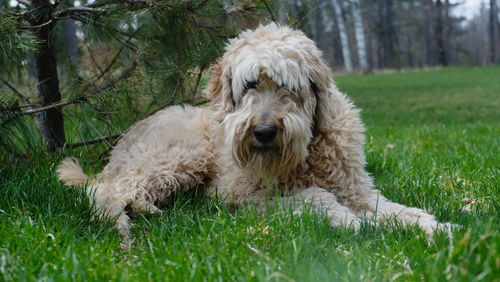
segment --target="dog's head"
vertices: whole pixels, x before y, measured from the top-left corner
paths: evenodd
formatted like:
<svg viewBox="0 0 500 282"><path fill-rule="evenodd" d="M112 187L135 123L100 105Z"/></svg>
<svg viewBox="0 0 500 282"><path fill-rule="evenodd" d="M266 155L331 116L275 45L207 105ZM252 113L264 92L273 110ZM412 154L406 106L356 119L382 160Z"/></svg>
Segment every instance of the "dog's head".
<svg viewBox="0 0 500 282"><path fill-rule="evenodd" d="M240 36L230 41L225 54L213 69L212 78L207 89L207 94L217 108L218 116L226 131L226 145L230 148L233 158L239 166L264 176L272 176L285 175L305 159L308 153L308 146L314 135L321 130L326 120L327 96L330 88L334 87L330 79L331 71L322 61L320 52L313 41L307 38L302 32L272 24L250 31L243 32Z"/></svg>

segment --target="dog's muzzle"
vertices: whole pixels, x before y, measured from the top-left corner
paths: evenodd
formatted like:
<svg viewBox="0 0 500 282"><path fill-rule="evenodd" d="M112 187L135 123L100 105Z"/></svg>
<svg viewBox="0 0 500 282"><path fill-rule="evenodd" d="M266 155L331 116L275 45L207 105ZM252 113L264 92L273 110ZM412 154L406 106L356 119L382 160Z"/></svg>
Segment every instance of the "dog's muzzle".
<svg viewBox="0 0 500 282"><path fill-rule="evenodd" d="M272 142L275 138L277 134L278 129L275 125L267 123L260 123L262 124L258 124L253 127L253 133L255 137L260 143L264 144L268 144Z"/></svg>

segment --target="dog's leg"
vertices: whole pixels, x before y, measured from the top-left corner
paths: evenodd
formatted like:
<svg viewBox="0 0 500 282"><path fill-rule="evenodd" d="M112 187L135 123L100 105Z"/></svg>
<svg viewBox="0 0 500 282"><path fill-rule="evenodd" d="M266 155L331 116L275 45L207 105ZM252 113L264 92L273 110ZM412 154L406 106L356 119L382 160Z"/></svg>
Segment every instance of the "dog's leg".
<svg viewBox="0 0 500 282"><path fill-rule="evenodd" d="M146 200L142 199L134 202L131 205L131 207L134 212L147 213L151 214L156 213L161 213L161 210L152 203Z"/></svg>
<svg viewBox="0 0 500 282"><path fill-rule="evenodd" d="M386 198L377 190L372 188L374 183L367 173L363 170L362 172L354 174L356 177L346 183L350 183L349 189L341 190L335 194L341 198L343 203L354 211L358 216L362 217L373 218L377 220L386 220L395 219L399 220L405 224L414 225L418 225L429 235L433 234L435 230L449 228L451 225L447 223L438 223L434 216L421 209L413 207L408 207L404 205L392 202Z"/></svg>
<svg viewBox="0 0 500 282"><path fill-rule="evenodd" d="M420 226L427 234L432 235L437 230L446 230L453 226L448 223L438 223L434 216L421 209L413 207L408 207L391 201L386 198L377 190L372 189L361 194L361 201L365 206L364 208L369 212L373 213L376 218L384 220L391 219L397 219L406 224Z"/></svg>
<svg viewBox="0 0 500 282"><path fill-rule="evenodd" d="M155 203L164 203L176 193L190 189L203 182L211 172L211 166L214 152L206 147L209 145L201 143L199 147L189 147L182 144L172 147L166 152L158 152L154 150L144 149L139 157L136 158L136 164L131 168L123 172L121 176L113 186L118 187L115 192L126 198L128 203L134 214L143 212L152 213L160 212L160 209L155 206Z"/></svg>
<svg viewBox="0 0 500 282"><path fill-rule="evenodd" d="M116 227L124 242L130 242L130 231L129 216L125 213L125 208L130 199L129 195L120 193L112 183L99 183L87 187L87 192L95 210L99 220L102 221L110 219L113 220Z"/></svg>
<svg viewBox="0 0 500 282"><path fill-rule="evenodd" d="M324 189L316 187L311 187L297 193L294 195L280 199L280 203L287 205L291 204L295 208L300 208L306 204L310 204L314 207L325 213L329 220L332 226L349 226L358 229L360 225L361 221L350 209L340 204L337 200L334 194Z"/></svg>

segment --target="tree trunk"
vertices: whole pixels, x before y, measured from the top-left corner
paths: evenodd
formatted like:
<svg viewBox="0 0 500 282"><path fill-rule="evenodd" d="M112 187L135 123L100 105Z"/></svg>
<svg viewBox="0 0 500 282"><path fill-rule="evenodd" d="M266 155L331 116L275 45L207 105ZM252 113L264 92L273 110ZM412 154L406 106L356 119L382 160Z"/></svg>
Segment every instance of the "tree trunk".
<svg viewBox="0 0 500 282"><path fill-rule="evenodd" d="M54 52L54 22L48 22L52 20L51 15L53 8L48 0L33 0L32 3L36 10L36 17L32 22L33 25L42 27L36 28L34 32L40 43L38 52L35 55L36 67L38 79L38 96L41 106L45 106L60 101L61 99L57 69L57 65ZM42 134L43 139L48 151L55 151L58 147L62 147L65 143L65 138L62 113L60 108L54 108L41 113L41 122L43 127Z"/></svg>
<svg viewBox="0 0 500 282"><path fill-rule="evenodd" d="M498 15L497 4L496 0L490 0L490 4L489 31L489 43L490 63L492 64L496 64L497 60L497 49L496 51L497 45L497 37L498 19Z"/></svg>
<svg viewBox="0 0 500 282"><path fill-rule="evenodd" d="M377 54L380 68L394 67L398 61L397 53L396 52L398 44L398 35L395 26L394 20L395 20L393 3L392 0L378 0L376 10L377 15L375 28L377 37Z"/></svg>
<svg viewBox="0 0 500 282"><path fill-rule="evenodd" d="M361 13L361 5L359 0L353 0L353 14L354 22L357 47L359 63L362 71L367 72L369 68L366 55L366 44L363 23Z"/></svg>
<svg viewBox="0 0 500 282"><path fill-rule="evenodd" d="M452 61L452 29L453 23L452 25L452 20L450 12L451 12L451 7L450 0L445 0L444 22L444 51L446 59L447 64L450 65Z"/></svg>
<svg viewBox="0 0 500 282"><path fill-rule="evenodd" d="M377 14L375 23L376 37L377 49L376 49L378 65L378 68L383 68L386 66L386 62L384 60L384 23L383 18L384 20L384 14L385 6L383 0L382 1L378 0L376 8L377 8Z"/></svg>
<svg viewBox="0 0 500 282"><path fill-rule="evenodd" d="M407 66L411 68L415 67L414 66L414 63L413 52L411 36L408 33L407 38Z"/></svg>
<svg viewBox="0 0 500 282"><path fill-rule="evenodd" d="M313 20L312 25L313 38L317 45L323 47L324 31L325 30L321 9L321 1L319 0L313 0L312 3L313 4L312 13Z"/></svg>
<svg viewBox="0 0 500 282"><path fill-rule="evenodd" d="M395 60L397 60L396 55L397 35L395 26L394 21L394 15L393 0L384 0L385 8L385 16L383 20L384 24L384 55L387 68L388 67L395 67Z"/></svg>
<svg viewBox="0 0 500 282"><path fill-rule="evenodd" d="M344 21L341 7L339 3L340 0L332 0L332 5L333 5L337 21L337 25L339 30L340 37L342 49L342 53L344 61L344 65L347 72L350 73L354 70L352 64L350 51L348 42L348 38Z"/></svg>
<svg viewBox="0 0 500 282"><path fill-rule="evenodd" d="M324 28L322 32L323 39L320 41L324 43L323 44L324 57L328 64L335 67L343 61L341 53L337 50L341 50L341 46L339 36L338 27L335 23L335 17L330 14L330 10L325 7L331 7L328 3L322 0L322 4L318 8L321 15L322 21L322 25ZM321 44L319 48L322 48Z"/></svg>
<svg viewBox="0 0 500 282"><path fill-rule="evenodd" d="M436 3L436 11L437 15L436 22L436 30L435 34L436 36L437 54L438 60L440 65L445 66L449 65L448 64L448 60L446 52L444 28L443 11L443 6L441 0L437 0Z"/></svg>
<svg viewBox="0 0 500 282"><path fill-rule="evenodd" d="M434 45L433 38L433 32L432 27L434 23L432 15L434 7L433 0L426 0L424 3L425 7L424 12L425 23L424 27L425 41L425 57L426 65L431 66L435 65L436 60L435 59Z"/></svg>

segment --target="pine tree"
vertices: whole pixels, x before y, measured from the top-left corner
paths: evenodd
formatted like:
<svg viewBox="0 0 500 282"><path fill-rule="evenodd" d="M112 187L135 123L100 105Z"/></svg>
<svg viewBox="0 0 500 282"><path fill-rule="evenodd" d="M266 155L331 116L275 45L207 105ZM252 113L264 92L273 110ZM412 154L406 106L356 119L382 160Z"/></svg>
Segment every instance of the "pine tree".
<svg viewBox="0 0 500 282"><path fill-rule="evenodd" d="M270 7L265 1L245 1L236 5L223 5L222 1L210 0L99 0L90 2L67 0L19 0L17 6L11 7L4 0L0 18L0 77L4 87L2 92L15 94L2 95L0 114L0 133L13 135L15 124L29 121L24 116L37 114L38 130L47 151L55 151L64 146L71 147L68 143L64 128L64 121L71 122L83 138L72 136L73 141L97 134L110 133L110 139L116 137L118 129L112 124L117 118L116 111L123 115L122 121L128 125L156 110L167 105L197 97L204 72L221 53L227 38L234 36L241 27L228 24L245 15L254 24L260 12ZM36 82L23 82L20 86L31 83L38 86L38 94L22 94L9 80L20 77L19 73L25 71L32 60L30 53L36 64ZM67 21L72 23L78 36L78 59L71 59L71 66L60 67L68 62L63 36L58 36ZM62 86L59 79L62 75L58 71L62 70L69 81ZM86 112L87 117L75 117L75 112ZM101 124L81 120L89 118L98 119ZM13 140L2 139L0 146L8 144ZM99 135L98 139L107 138Z"/></svg>

